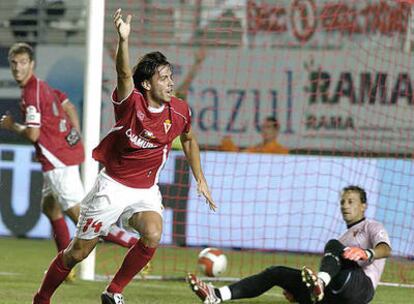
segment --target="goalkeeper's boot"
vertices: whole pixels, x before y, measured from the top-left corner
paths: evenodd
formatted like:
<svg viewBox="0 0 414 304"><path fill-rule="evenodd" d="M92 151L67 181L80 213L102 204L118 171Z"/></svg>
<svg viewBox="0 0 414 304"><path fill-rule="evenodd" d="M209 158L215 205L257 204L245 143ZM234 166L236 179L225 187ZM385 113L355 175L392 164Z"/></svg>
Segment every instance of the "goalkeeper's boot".
<svg viewBox="0 0 414 304"><path fill-rule="evenodd" d="M112 293L105 291L101 294L101 303L104 304L124 304L127 302L125 302L122 294L118 293Z"/></svg>
<svg viewBox="0 0 414 304"><path fill-rule="evenodd" d="M315 275L313 271L305 266L302 269L301 273L302 277L302 280L306 285L310 293L311 301L314 303L320 302L323 299L324 295L324 285L322 281Z"/></svg>
<svg viewBox="0 0 414 304"><path fill-rule="evenodd" d="M214 286L210 284L206 284L206 283L199 279L193 274L189 273L187 276L187 281L190 287L195 294L202 300L204 304L216 304L221 303L221 299L216 295Z"/></svg>

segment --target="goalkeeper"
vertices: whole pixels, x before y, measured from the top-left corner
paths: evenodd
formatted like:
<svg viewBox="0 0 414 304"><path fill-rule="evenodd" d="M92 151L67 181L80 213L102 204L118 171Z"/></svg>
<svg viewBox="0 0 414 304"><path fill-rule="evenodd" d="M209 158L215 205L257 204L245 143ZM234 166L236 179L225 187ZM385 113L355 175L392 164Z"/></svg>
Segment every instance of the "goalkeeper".
<svg viewBox="0 0 414 304"><path fill-rule="evenodd" d="M340 207L343 218L347 226L346 232L337 240L331 240L326 243L318 274L304 266L302 270L281 266L272 266L260 273L243 279L231 285L218 288L205 283L192 274L188 274L188 281L191 288L202 301L207 304L219 303L230 300L257 297L273 287L278 286L284 289L284 296L292 303L304 303L361 304L368 303L372 300L384 268L386 259L391 254L391 247L388 235L382 224L376 221L365 218L365 211L367 207L367 198L365 190L357 186L347 186L341 193Z"/></svg>

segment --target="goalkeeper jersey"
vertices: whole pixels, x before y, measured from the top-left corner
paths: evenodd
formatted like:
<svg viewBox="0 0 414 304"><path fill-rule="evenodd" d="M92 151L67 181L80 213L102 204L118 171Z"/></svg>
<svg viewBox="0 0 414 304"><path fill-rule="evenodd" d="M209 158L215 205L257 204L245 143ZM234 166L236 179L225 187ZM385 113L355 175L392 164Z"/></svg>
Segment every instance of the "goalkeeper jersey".
<svg viewBox="0 0 414 304"><path fill-rule="evenodd" d="M338 240L345 246L352 247L359 247L364 249L375 248L380 243L387 243L391 248L391 245L388 234L383 225L375 220L365 219L351 226ZM365 273L372 281L374 288L376 288L379 282L385 266L386 258L381 259L377 259L372 262L366 262L358 261L358 263L362 268Z"/></svg>

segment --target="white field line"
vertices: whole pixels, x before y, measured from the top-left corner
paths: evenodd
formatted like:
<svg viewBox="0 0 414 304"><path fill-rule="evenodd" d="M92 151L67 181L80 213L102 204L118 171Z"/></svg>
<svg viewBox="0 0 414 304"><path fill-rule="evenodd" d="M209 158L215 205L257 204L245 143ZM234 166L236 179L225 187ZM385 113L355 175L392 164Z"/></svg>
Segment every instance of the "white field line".
<svg viewBox="0 0 414 304"><path fill-rule="evenodd" d="M0 275L3 276L14 276L23 275L20 273L6 272L0 272Z"/></svg>
<svg viewBox="0 0 414 304"><path fill-rule="evenodd" d="M148 275L144 278L140 276L137 276L133 279L138 280L155 280L178 281L183 281L185 277L175 276L164 276ZM236 282L240 280L240 278L230 277L221 277L217 278L205 277L200 277L201 280L212 282ZM406 284L387 282L380 282L379 285L384 286L393 287L410 288L414 288L414 284ZM107 281L107 280L112 278L112 276L96 275L95 276L95 280L98 281Z"/></svg>

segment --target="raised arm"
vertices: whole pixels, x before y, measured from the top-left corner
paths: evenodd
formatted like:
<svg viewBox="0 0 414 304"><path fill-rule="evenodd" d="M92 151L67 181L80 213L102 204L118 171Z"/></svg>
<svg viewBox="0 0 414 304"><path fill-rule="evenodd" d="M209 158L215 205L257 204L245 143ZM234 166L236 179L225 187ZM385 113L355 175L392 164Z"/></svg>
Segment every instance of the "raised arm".
<svg viewBox="0 0 414 304"><path fill-rule="evenodd" d="M199 146L195 136L191 130L187 133L183 133L180 138L184 152L192 170L194 176L197 182L197 189L198 193L204 196L208 205L209 205L210 209L215 211L217 207L213 200L201 167Z"/></svg>
<svg viewBox="0 0 414 304"><path fill-rule="evenodd" d="M132 17L131 15L128 15L125 21L122 18L121 9L118 9L113 16L114 24L118 34L118 43L116 55L117 86L117 95L118 101L122 100L128 96L131 92L133 88L133 81L131 71L129 64L129 58L128 41L131 29L130 24Z"/></svg>

